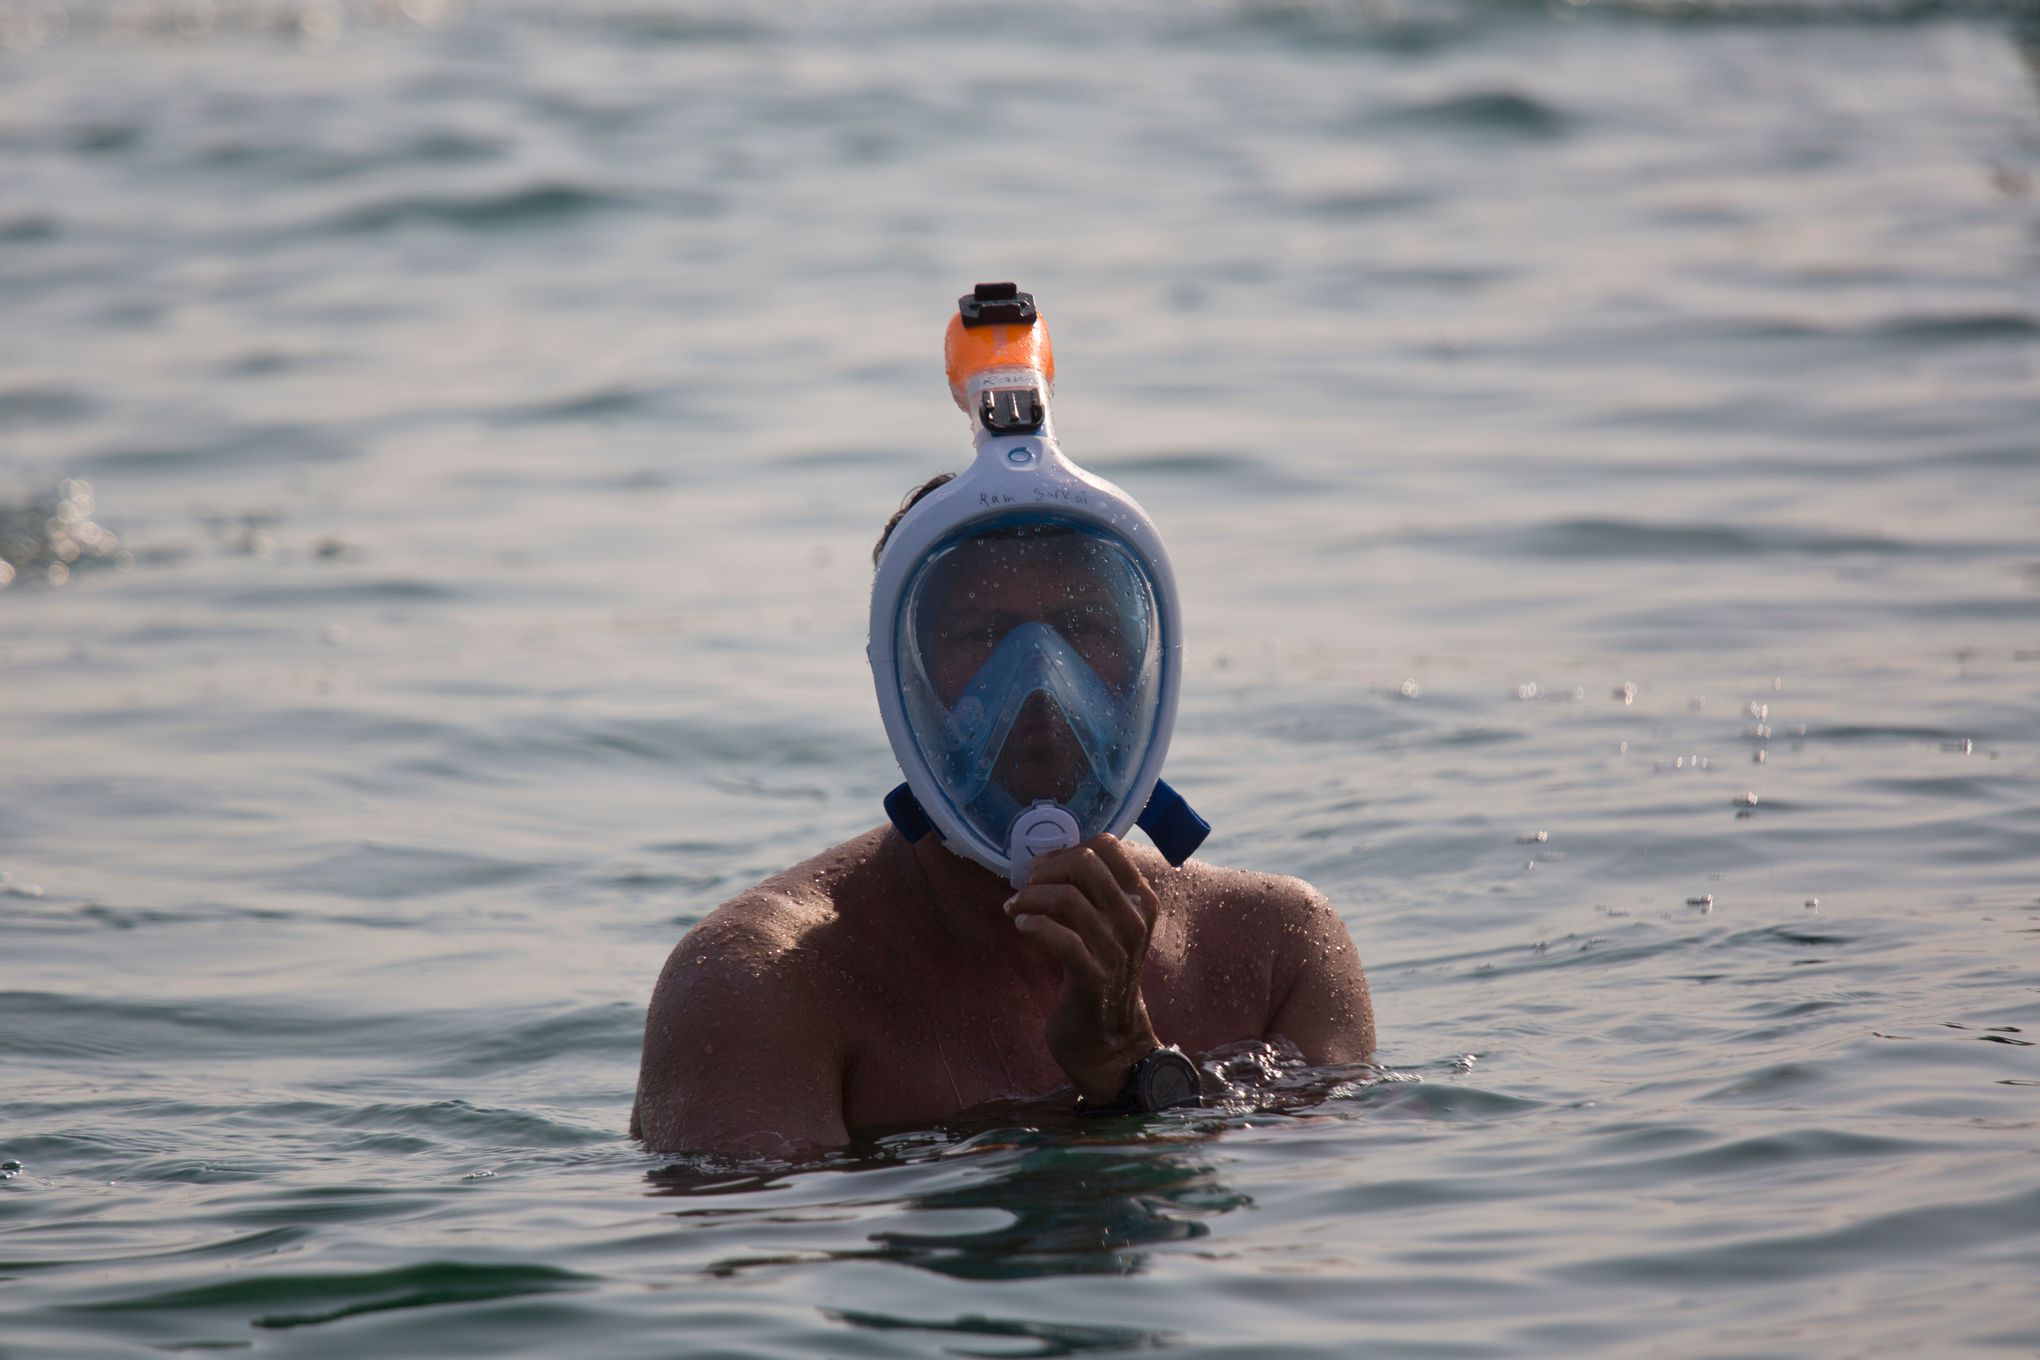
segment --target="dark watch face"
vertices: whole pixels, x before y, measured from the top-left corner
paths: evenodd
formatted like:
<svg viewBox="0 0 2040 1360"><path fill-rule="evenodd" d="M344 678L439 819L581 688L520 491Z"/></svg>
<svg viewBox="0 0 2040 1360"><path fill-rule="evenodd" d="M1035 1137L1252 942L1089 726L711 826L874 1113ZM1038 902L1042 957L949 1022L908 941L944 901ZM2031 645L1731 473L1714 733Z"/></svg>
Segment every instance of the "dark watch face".
<svg viewBox="0 0 2040 1360"><path fill-rule="evenodd" d="M1137 1079L1137 1099L1143 1109L1157 1110L1191 1102L1200 1095L1201 1085L1195 1065L1183 1054L1161 1049L1140 1063Z"/></svg>

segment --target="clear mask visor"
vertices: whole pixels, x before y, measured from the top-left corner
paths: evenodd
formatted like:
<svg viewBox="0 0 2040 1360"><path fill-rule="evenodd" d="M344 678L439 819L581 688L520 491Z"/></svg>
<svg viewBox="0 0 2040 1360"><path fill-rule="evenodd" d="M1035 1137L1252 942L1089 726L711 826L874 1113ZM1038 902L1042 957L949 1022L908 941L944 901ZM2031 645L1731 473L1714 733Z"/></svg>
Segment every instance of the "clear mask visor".
<svg viewBox="0 0 2040 1360"><path fill-rule="evenodd" d="M1134 793L1133 785L1154 738L1160 703L1163 645L1154 588L1139 557L1126 543L1095 525L1041 513L981 522L937 544L910 578L894 641L909 728L943 798L969 828L1003 850L1015 816L1043 800L1069 812L1085 839L1108 826Z"/></svg>

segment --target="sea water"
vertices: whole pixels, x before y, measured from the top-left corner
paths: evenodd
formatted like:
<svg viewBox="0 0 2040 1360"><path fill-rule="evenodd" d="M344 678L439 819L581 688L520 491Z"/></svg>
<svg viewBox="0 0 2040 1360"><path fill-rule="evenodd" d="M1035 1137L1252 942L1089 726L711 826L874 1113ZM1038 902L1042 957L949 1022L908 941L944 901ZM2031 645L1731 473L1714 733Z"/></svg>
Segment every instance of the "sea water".
<svg viewBox="0 0 2040 1360"><path fill-rule="evenodd" d="M409 1356L1947 1356L2040 1350L2040 12L1952 0L1442 0L757 4L663 0L7 0L0 14L0 1191L0 1356ZM1076 1129L1053 1099L875 1135L815 1166L749 1166L649 1155L625 1137L646 995L672 942L730 893L875 822L893 770L861 660L871 539L905 490L968 452L937 363L943 319L974 281L1013 278L1055 326L1065 448L1139 497L1168 535L1187 603L1190 662L1170 777L1215 824L1209 859L1306 876L1336 901L1371 971L1380 1065L1316 1073L1250 1047L1223 1056L1230 1095L1214 1109Z"/></svg>

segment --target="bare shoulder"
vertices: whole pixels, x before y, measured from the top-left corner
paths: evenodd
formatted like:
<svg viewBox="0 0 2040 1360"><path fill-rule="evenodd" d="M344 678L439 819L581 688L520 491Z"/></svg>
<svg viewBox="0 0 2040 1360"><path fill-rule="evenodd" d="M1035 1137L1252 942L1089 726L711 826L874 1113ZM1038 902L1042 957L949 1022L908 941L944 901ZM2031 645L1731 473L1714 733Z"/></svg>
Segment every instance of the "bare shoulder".
<svg viewBox="0 0 2040 1360"><path fill-rule="evenodd" d="M1262 961L1266 986L1262 1036L1287 1038L1314 1063L1363 1059L1374 1048L1374 1021L1364 969L1342 916L1326 895L1301 878L1192 862L1179 870L1164 871L1180 907L1182 927L1195 933L1202 948L1214 945L1232 958Z"/></svg>
<svg viewBox="0 0 2040 1360"><path fill-rule="evenodd" d="M686 933L672 949L654 992L652 1010L683 1003L700 992L733 990L750 996L800 987L806 952L800 948L802 940L827 924L830 914L826 906L801 895L779 891L760 885L722 904Z"/></svg>
<svg viewBox="0 0 2040 1360"><path fill-rule="evenodd" d="M1193 860L1173 871L1163 865L1161 877L1151 875L1151 881L1171 883L1173 891L1167 895L1179 901L1200 928L1231 932L1271 945L1306 932L1321 931L1335 924L1344 929L1336 909L1325 895L1305 880L1291 876L1223 866Z"/></svg>
<svg viewBox="0 0 2040 1360"><path fill-rule="evenodd" d="M832 963L825 936L840 923L833 876L855 861L852 841L759 884L717 907L674 945L648 1005L640 1079L631 1132L659 1148L770 1149L777 1144L829 1143L840 1121L839 1081L848 1008L855 1003L855 989Z"/></svg>
<svg viewBox="0 0 2040 1360"><path fill-rule="evenodd" d="M746 1011L779 1006L820 989L833 977L830 952L816 947L818 939L841 921L837 889L842 879L869 857L863 836L787 869L721 904L682 937L670 954L653 995L651 1010L654 1021L666 1010L702 1001Z"/></svg>

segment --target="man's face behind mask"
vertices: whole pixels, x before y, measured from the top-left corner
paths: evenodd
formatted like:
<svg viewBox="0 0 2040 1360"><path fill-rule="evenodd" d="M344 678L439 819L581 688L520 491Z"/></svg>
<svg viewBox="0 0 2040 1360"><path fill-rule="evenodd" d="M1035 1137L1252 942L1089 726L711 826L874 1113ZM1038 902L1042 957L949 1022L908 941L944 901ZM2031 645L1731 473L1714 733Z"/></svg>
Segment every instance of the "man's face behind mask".
<svg viewBox="0 0 2040 1360"><path fill-rule="evenodd" d="M1048 521L1012 523L937 545L915 577L901 621L901 674L916 695L916 737L951 797L996 837L1014 811L1046 798L1083 819L1117 803L1137 768L1151 734L1158 683L1159 638L1153 593L1139 564L1126 547L1095 529Z"/></svg>

